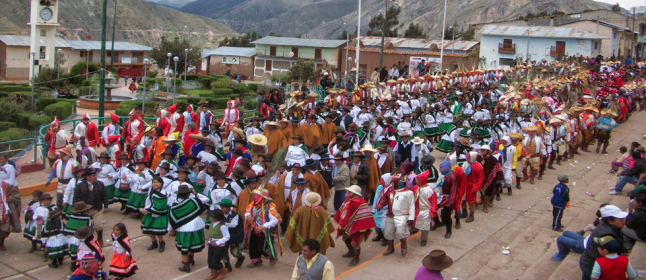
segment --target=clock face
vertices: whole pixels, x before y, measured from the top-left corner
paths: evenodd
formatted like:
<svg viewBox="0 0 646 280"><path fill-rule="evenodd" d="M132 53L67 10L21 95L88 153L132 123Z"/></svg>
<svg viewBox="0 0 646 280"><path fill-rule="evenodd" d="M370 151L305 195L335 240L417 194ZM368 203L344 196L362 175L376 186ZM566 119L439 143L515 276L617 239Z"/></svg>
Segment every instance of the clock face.
<svg viewBox="0 0 646 280"><path fill-rule="evenodd" d="M52 9L46 7L40 10L40 16L42 20L47 21L51 20L53 17L53 13Z"/></svg>

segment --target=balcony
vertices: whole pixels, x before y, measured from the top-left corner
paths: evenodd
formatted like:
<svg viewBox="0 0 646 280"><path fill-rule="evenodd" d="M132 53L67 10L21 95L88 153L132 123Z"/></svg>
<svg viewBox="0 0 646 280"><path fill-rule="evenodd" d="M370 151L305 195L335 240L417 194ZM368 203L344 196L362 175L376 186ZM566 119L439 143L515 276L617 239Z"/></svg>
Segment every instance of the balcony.
<svg viewBox="0 0 646 280"><path fill-rule="evenodd" d="M563 56L565 55L565 51L564 49L560 49L555 46L551 46L550 49L550 56L552 57Z"/></svg>
<svg viewBox="0 0 646 280"><path fill-rule="evenodd" d="M498 52L502 54L516 54L516 44L511 44L499 43L499 50Z"/></svg>

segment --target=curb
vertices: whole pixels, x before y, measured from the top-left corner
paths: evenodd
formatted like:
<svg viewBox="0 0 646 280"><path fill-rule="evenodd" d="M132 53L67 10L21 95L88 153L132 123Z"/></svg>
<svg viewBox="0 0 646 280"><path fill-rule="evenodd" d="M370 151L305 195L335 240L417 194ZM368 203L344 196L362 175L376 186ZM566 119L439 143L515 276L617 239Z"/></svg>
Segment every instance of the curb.
<svg viewBox="0 0 646 280"><path fill-rule="evenodd" d="M57 187L58 180L57 179L53 179L47 188L46 186L45 188L46 182L25 186L19 187L19 190L22 197L29 196L36 190L40 190L44 192L55 191L56 191Z"/></svg>

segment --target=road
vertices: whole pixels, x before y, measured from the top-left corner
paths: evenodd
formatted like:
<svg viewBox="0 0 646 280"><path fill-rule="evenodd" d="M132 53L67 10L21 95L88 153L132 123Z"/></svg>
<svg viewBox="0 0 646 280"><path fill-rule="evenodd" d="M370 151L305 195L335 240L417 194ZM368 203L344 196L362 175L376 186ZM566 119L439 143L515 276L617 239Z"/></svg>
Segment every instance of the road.
<svg viewBox="0 0 646 280"><path fill-rule="evenodd" d="M607 174L610 162L618 155L618 147L641 140L646 131L642 123L646 114L641 112L633 115L630 120L614 130L608 155L593 153L583 153L557 167L557 170L548 170L542 180L533 185L523 182L521 190L514 189L511 198L505 194L486 215L481 207L477 209L474 223L462 223L462 229L454 229L452 239L444 239L444 228L431 232L427 247L420 247L418 234L410 238L407 256L401 257L398 246L394 254L384 257L380 255L386 248L370 241L362 244L361 264L353 268L346 266L350 259L340 257L346 250L341 240L337 239L337 247L328 250L328 256L335 266L337 279L412 279L424 256L434 249L443 249L455 261L452 267L442 273L446 279L580 279L580 271L578 267L578 254L573 253L562 263L553 262L549 257L557 251L555 239L560 233L550 230L552 217L550 201L551 195L558 173L570 174L571 206L565 211L563 221L566 230L578 231L594 220L594 213L601 203L611 203L625 209L628 203L627 196L610 196L606 187L614 185L615 175ZM167 242L167 249L164 253L148 252L144 248L151 242L148 237L142 236L139 226L139 221L130 216L121 215L118 211L119 205L111 205L109 213L105 217L107 227L123 221L129 230L134 257L141 268L132 279L202 279L208 275L206 251L196 255L196 263L190 274L179 272L180 255L171 242ZM50 269L41 260L39 255L26 253L30 245L21 235L12 234L6 242L7 250L0 258L0 278L15 279L66 279L70 273L66 268ZM228 279L289 279L297 254L286 252L274 267L266 266L247 270L244 266L227 275ZM645 249L630 256L636 269L645 270ZM105 254L109 261L112 253L108 233L103 235L106 242ZM502 255L502 248L510 246L510 255ZM442 154L433 151L435 158L442 158ZM586 196L588 190L594 197ZM69 264L69 257L63 264Z"/></svg>

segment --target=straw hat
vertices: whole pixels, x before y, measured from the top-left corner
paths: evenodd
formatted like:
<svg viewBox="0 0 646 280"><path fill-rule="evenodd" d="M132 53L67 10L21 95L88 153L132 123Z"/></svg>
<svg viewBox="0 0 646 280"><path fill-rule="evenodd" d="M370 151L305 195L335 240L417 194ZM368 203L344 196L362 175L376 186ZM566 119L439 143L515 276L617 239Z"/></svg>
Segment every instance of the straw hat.
<svg viewBox="0 0 646 280"><path fill-rule="evenodd" d="M524 136L520 134L516 133L511 133L506 135L507 136L513 139L524 140Z"/></svg>
<svg viewBox="0 0 646 280"><path fill-rule="evenodd" d="M314 192L310 192L304 196L304 204L307 206L312 208L317 206L320 205L321 201L322 201L321 197L318 193Z"/></svg>
<svg viewBox="0 0 646 280"><path fill-rule="evenodd" d="M347 188L346 187L346 191L348 191L360 196L362 196L361 193L361 188L357 185L353 185L351 186Z"/></svg>
<svg viewBox="0 0 646 280"><path fill-rule="evenodd" d="M307 95L307 97L312 98L318 98L319 96L320 95L315 93L311 93Z"/></svg>
<svg viewBox="0 0 646 280"><path fill-rule="evenodd" d="M65 154L71 157L73 157L71 148L67 147L62 150L60 152Z"/></svg>
<svg viewBox="0 0 646 280"><path fill-rule="evenodd" d="M599 113L599 109L597 107L590 105L585 105L583 108L583 110L589 110L593 111L597 113Z"/></svg>
<svg viewBox="0 0 646 280"><path fill-rule="evenodd" d="M294 91L290 92L290 96L292 97L295 97L303 94L303 92L301 91Z"/></svg>
<svg viewBox="0 0 646 280"><path fill-rule="evenodd" d="M268 144L267 143L267 137L261 134L255 134L250 136L249 135L248 140L249 142L255 145L260 145L260 146Z"/></svg>
<svg viewBox="0 0 646 280"><path fill-rule="evenodd" d="M412 140L411 141L412 143L418 145L423 143L424 141L425 140L417 136Z"/></svg>
<svg viewBox="0 0 646 280"><path fill-rule="evenodd" d="M398 81L391 79L387 80L386 83L389 83L394 84Z"/></svg>
<svg viewBox="0 0 646 280"><path fill-rule="evenodd" d="M377 149L374 149L372 145L373 144L367 143L364 147L359 150L362 152L366 151L371 152L377 152Z"/></svg>
<svg viewBox="0 0 646 280"><path fill-rule="evenodd" d="M541 128L540 128L537 126L528 126L524 128L523 128L522 132L525 133L530 133L528 132L533 131L537 133L541 132Z"/></svg>
<svg viewBox="0 0 646 280"><path fill-rule="evenodd" d="M244 139L245 135L245 134L243 130L239 128L235 127L232 127L231 130L232 131L237 134L242 136Z"/></svg>
<svg viewBox="0 0 646 280"><path fill-rule="evenodd" d="M167 143L175 142L179 140L177 139L176 139L174 135L169 135L167 138L162 140L162 142Z"/></svg>
<svg viewBox="0 0 646 280"><path fill-rule="evenodd" d="M205 142L208 141L208 138L205 137L200 134L190 134L189 137L193 139L200 140Z"/></svg>

